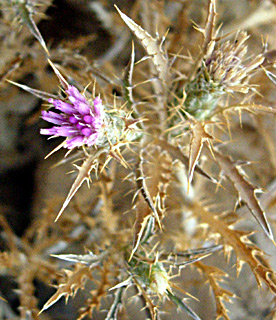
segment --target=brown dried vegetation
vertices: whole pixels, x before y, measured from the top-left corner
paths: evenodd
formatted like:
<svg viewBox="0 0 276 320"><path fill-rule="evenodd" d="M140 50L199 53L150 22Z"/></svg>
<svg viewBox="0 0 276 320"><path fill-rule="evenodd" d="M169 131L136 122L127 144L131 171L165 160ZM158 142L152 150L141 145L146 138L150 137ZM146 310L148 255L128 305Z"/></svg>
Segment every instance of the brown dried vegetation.
<svg viewBox="0 0 276 320"><path fill-rule="evenodd" d="M22 236L17 235L9 224L5 208L0 204L1 245L0 260L1 279L12 279L16 287L17 306L13 307L8 291L0 292L0 319L198 319L233 319L249 318L254 308L255 319L273 319L275 311L276 277L275 270L274 213L276 200L275 175L276 140L275 75L275 52L270 47L275 38L276 7L274 1L242 1L229 13L230 1L192 1L138 0L127 6L121 1L84 1L78 9L75 1L54 2L50 1L5 0L0 4L1 51L0 78L1 106L11 109L17 95L24 106L26 95L44 100L46 104L39 105L39 110L28 115L26 123L30 125L38 122L41 109L48 108L48 98L61 99L67 83L102 97L107 113L119 119L124 127L116 132L104 147L84 146L62 155L63 143L54 146L37 183L37 199L34 206L32 220ZM68 30L66 39L50 39L48 27L55 26L53 8L62 11L68 4L83 17L91 17L101 25L82 32ZM252 302L239 294L247 283L255 300L265 296L266 305ZM89 51L90 45L110 40L104 52L100 50ZM9 164L15 163L15 149L7 147L5 158ZM73 178L64 175L73 166ZM241 14L244 5L249 11L244 18ZM210 289L208 293L204 288L205 282ZM68 306L59 300L64 297ZM260 188L265 191L258 197ZM265 12L268 20L262 19ZM27 80L31 72L33 79Z"/></svg>

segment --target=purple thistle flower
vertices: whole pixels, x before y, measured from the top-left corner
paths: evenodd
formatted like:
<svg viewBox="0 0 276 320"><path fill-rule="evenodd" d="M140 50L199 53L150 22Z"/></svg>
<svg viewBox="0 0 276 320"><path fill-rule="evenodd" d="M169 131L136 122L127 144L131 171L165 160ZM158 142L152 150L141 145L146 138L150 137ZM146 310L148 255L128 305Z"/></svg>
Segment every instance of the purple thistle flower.
<svg viewBox="0 0 276 320"><path fill-rule="evenodd" d="M57 125L48 129L41 129L40 133L44 135L49 135L57 137L60 136L68 138L64 147L70 149L84 145L91 146L96 144L99 134L103 125L104 114L103 110L102 101L99 97L95 98L92 106L85 98L74 86L68 85L66 92L68 96L68 103L61 100L49 99L48 101L54 105L54 108L62 112L60 114L52 111L42 111L42 118L46 121Z"/></svg>

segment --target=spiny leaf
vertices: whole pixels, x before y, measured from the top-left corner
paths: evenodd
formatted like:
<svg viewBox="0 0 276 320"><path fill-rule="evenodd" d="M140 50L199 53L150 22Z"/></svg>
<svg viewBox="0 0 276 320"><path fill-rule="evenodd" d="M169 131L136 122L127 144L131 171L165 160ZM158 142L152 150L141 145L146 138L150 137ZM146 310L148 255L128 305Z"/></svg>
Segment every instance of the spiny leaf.
<svg viewBox="0 0 276 320"><path fill-rule="evenodd" d="M159 225L161 229L161 221L164 215L165 205L166 189L170 180L172 160L167 152L162 150L159 146L150 146L141 150L140 155L140 161L137 170L137 184L140 191L141 189L141 195L140 193L136 205L136 220L134 226L134 235L133 248L131 258L137 249L144 231L152 214Z"/></svg>
<svg viewBox="0 0 276 320"><path fill-rule="evenodd" d="M238 168L233 162L230 157L223 155L217 151L214 151L214 154L217 161L222 170L229 179L231 180L239 194L240 198L244 201L249 209L268 237L274 242L272 231L266 217L265 213L261 207L259 202L256 197L256 189L245 179L244 175L240 172Z"/></svg>
<svg viewBox="0 0 276 320"><path fill-rule="evenodd" d="M149 206L153 213L156 220L161 228L161 222L160 222L158 213L155 207L149 190L148 185L146 180L149 178L144 171L145 160L144 155L144 150L141 150L140 155L140 160L139 165L137 169L137 185L141 192L145 200Z"/></svg>
<svg viewBox="0 0 276 320"><path fill-rule="evenodd" d="M14 82L10 80L5 80L12 84L20 88L20 89L24 90L41 99L47 101L51 98L55 99L59 99L60 98L56 95L51 94L38 90L31 88L25 85Z"/></svg>
<svg viewBox="0 0 276 320"><path fill-rule="evenodd" d="M268 263L264 258L265 253L247 238L253 233L233 229L233 225L238 219L237 214L230 212L223 214L216 214L210 212L203 207L197 204L193 204L192 209L195 214L200 216L201 222L209 226L213 233L220 235L221 239L225 245L230 246L235 252L237 261L236 266L238 275L240 271L243 263L247 263L254 274L258 285L261 286L261 282L263 281L273 293L276 293L276 275L270 267ZM227 221L231 220L231 222Z"/></svg>
<svg viewBox="0 0 276 320"><path fill-rule="evenodd" d="M109 292L107 288L109 288L111 284L109 279L110 271L111 261L105 261L104 260L102 268L98 268L100 272L100 279L97 279L97 281L93 281L97 284L97 289L89 291L91 292L92 297L87 300L86 302L86 306L80 309L80 315L77 320L81 320L81 319L89 317L91 320L93 312L95 309L99 310L102 302L102 299L106 297Z"/></svg>
<svg viewBox="0 0 276 320"><path fill-rule="evenodd" d="M153 63L155 66L158 73L159 79L167 83L169 74L168 71L168 62L159 42L158 39L154 39L150 34L126 15L120 11L118 7L114 5L121 17L130 29L134 34L141 42L147 53L152 59Z"/></svg>
<svg viewBox="0 0 276 320"><path fill-rule="evenodd" d="M109 288L109 291L115 290L123 287L127 287L132 284L132 276L130 276L130 277L123 281L117 284L111 288Z"/></svg>
<svg viewBox="0 0 276 320"><path fill-rule="evenodd" d="M134 43L132 43L132 51L130 60L126 68L124 77L123 82L123 86L127 102L128 102L128 106L131 107L134 103L133 93L132 91L133 87L132 82L133 73L135 60L135 56Z"/></svg>
<svg viewBox="0 0 276 320"><path fill-rule="evenodd" d="M72 271L68 270L64 270L64 271L66 275L66 281L58 286L58 290L57 291L45 304L40 312L41 313L50 307L54 304L64 296L65 296L67 303L68 298L75 295L79 289L84 287L84 285L87 280L87 279L91 279L91 271L89 267L82 264L76 264L75 266L75 270Z"/></svg>
<svg viewBox="0 0 276 320"><path fill-rule="evenodd" d="M30 4L28 0L18 1L17 4L16 8L21 19L23 23L25 23L34 37L38 40L42 47L44 49L48 56L50 55L45 42L33 19L33 11Z"/></svg>
<svg viewBox="0 0 276 320"><path fill-rule="evenodd" d="M211 255L211 253L207 253L207 254L202 255L198 257L191 259L187 261L176 263L173 265L181 268L188 266L186 265L188 265L192 264L196 262L206 258L207 257Z"/></svg>
<svg viewBox="0 0 276 320"><path fill-rule="evenodd" d="M138 187L141 180L142 184L140 187L144 198L153 212L156 219L160 226L161 226L159 219L162 219L163 217L165 206L166 190L170 180L171 176L171 170L172 160L169 154L164 150L157 146L149 148L141 149L140 156L140 162L138 168L138 173L139 175L137 181Z"/></svg>
<svg viewBox="0 0 276 320"><path fill-rule="evenodd" d="M173 254L176 256L172 256L172 257L168 259L169 261L174 260L174 266L184 267L190 264L192 264L205 258L212 254L212 253L222 249L224 247L221 245L215 245L217 246L212 246L210 247L187 250L183 252L177 252ZM191 258L187 261L181 262L176 262L181 258L185 258ZM164 259L171 255L165 254L161 254L160 257Z"/></svg>
<svg viewBox="0 0 276 320"><path fill-rule="evenodd" d="M215 22L216 14L217 16L216 9L216 0L209 0L209 7L208 14L206 22L206 24L204 32L204 37L203 52L206 53L207 48L213 39L214 34Z"/></svg>
<svg viewBox="0 0 276 320"><path fill-rule="evenodd" d="M126 309L125 305L121 304L118 304L118 306L116 310L116 314L115 312L114 317L113 319L111 318L110 320L112 319L112 320L129 320L129 319Z"/></svg>
<svg viewBox="0 0 276 320"><path fill-rule="evenodd" d="M269 71L264 68L263 69L265 72L267 76L272 82L275 86L276 84L276 77L273 73Z"/></svg>
<svg viewBox="0 0 276 320"><path fill-rule="evenodd" d="M175 252L175 254L179 257L185 257L190 258L196 255L202 254L206 254L215 252L222 249L222 245L217 245L213 246L194 249L190 249L182 252Z"/></svg>
<svg viewBox="0 0 276 320"><path fill-rule="evenodd" d="M203 146L203 142L208 139L212 139L212 138L205 130L205 124L202 122L196 122L191 125L192 134L192 138L190 143L189 160L188 181L188 189L192 181L194 171L196 166Z"/></svg>
<svg viewBox="0 0 276 320"><path fill-rule="evenodd" d="M249 104L236 104L228 107L223 110L223 113L234 110L245 110L253 112L251 113L258 112L271 113L276 114L276 109L272 107L265 106L258 104L251 103Z"/></svg>
<svg viewBox="0 0 276 320"><path fill-rule="evenodd" d="M147 307L150 313L151 319L149 320L157 320L159 319L158 315L158 311L157 307L153 301L149 296L147 293L140 284L135 277L133 277L133 281L139 291L142 295L145 301Z"/></svg>
<svg viewBox="0 0 276 320"><path fill-rule="evenodd" d="M185 311L192 319L197 320L201 320L201 319L186 303L175 295L169 291L167 289L167 294L169 299L177 305L177 307Z"/></svg>
<svg viewBox="0 0 276 320"><path fill-rule="evenodd" d="M60 72L59 71L51 61L52 60L48 59L48 62L52 68L56 75L59 80L60 84L61 84L62 88L67 89L68 89L68 85L69 86L67 82Z"/></svg>
<svg viewBox="0 0 276 320"><path fill-rule="evenodd" d="M216 319L218 319L222 317L227 320L230 320L229 316L228 316L226 307L224 306L223 301L229 302L231 301L231 297L235 297L235 294L234 294L228 290L225 289L220 286L219 282L223 282L225 277L228 275L217 267L206 265L201 262L196 262L196 265L208 280L210 286L213 292L216 304L216 311L217 315Z"/></svg>
<svg viewBox="0 0 276 320"><path fill-rule="evenodd" d="M65 201L56 218L55 221L57 221L79 188L80 188L84 181L87 181L88 185L89 184L90 178L90 174L92 170L92 169L96 169L97 162L96 161L97 156L102 151L98 151L95 155L90 155L83 163L81 167L80 167L76 165L75 166L79 171L78 175L73 184L67 196Z"/></svg>
<svg viewBox="0 0 276 320"><path fill-rule="evenodd" d="M1 71L0 78L0 85L5 79L6 81L8 77L12 75L12 73L16 71L20 66L22 62L22 57L18 56L20 57L16 57L8 62L7 64L6 62L4 69L3 66Z"/></svg>
<svg viewBox="0 0 276 320"><path fill-rule="evenodd" d="M129 260L131 260L139 245L144 231L152 214L152 212L144 199L139 193L137 202L135 206L136 215L136 219L133 228L133 234L134 232L132 250Z"/></svg>
<svg viewBox="0 0 276 320"><path fill-rule="evenodd" d="M50 255L52 256L59 259L72 262L85 264L91 266L93 263L93 265L98 264L107 253L107 251L103 251L101 254L97 255L96 255L91 252L85 255L68 254Z"/></svg>
<svg viewBox="0 0 276 320"><path fill-rule="evenodd" d="M180 149L168 143L167 141L159 139L156 143L161 146L164 150L168 151L168 152L173 159L176 160L176 159L183 163L186 168L190 167L189 166L189 158L182 153ZM217 181L206 173L203 169L201 169L196 163L195 166L194 171L200 174L206 178L210 180L214 183L217 183Z"/></svg>
<svg viewBox="0 0 276 320"><path fill-rule="evenodd" d="M119 318L117 318L117 315L120 310L121 312L123 307L124 308L122 304L122 294L124 289L125 288L121 287L117 289L114 296L114 300L111 306L105 319L106 320L119 320Z"/></svg>

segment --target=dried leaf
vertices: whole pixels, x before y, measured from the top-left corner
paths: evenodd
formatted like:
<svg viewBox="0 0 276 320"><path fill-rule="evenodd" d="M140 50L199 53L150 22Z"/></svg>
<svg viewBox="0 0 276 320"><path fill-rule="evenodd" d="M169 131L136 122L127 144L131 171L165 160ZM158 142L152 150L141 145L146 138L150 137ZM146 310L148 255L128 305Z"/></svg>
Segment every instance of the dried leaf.
<svg viewBox="0 0 276 320"><path fill-rule="evenodd" d="M133 281L135 284L137 288L143 297L145 301L147 307L150 313L151 318L149 319L152 320L159 320L158 314L158 310L157 307L154 302L149 296L147 293L136 279L137 278L133 277Z"/></svg>
<svg viewBox="0 0 276 320"><path fill-rule="evenodd" d="M192 134L192 138L190 143L189 158L188 182L188 188L192 181L194 171L196 166L203 146L203 142L208 139L212 139L212 138L205 130L205 124L202 122L196 122L191 125Z"/></svg>
<svg viewBox="0 0 276 320"><path fill-rule="evenodd" d="M109 288L111 284L109 280L110 272L115 270L111 269L110 271L110 262L112 261L105 261L104 260L103 265L100 269L100 278L95 281L97 285L97 289L89 291L91 292L92 298L89 298L86 302L86 306L80 309L80 315L77 320L80 320L84 318L87 318L87 315L91 320L93 312L95 309L99 310L102 302L102 299L106 297L109 292L108 289Z"/></svg>
<svg viewBox="0 0 276 320"><path fill-rule="evenodd" d="M165 55L164 51L162 49L158 39L154 39L151 35L126 15L120 11L118 7L114 5L121 17L130 29L134 34L141 42L147 53L152 59L153 63L155 66L158 73L159 79L166 83L168 82L168 78L169 74L168 69L168 60Z"/></svg>
<svg viewBox="0 0 276 320"><path fill-rule="evenodd" d="M203 207L195 203L192 208L193 213L200 216L201 223L208 225L213 233L220 235L221 240L224 244L233 249L236 255L237 262L236 265L238 275L243 264L247 263L251 269L259 286L260 286L263 281L273 293L276 294L276 274L270 267L268 263L264 258L265 253L247 238L253 233L233 229L233 225L238 221L238 217L235 213L231 212L223 214L215 214L210 212Z"/></svg>
<svg viewBox="0 0 276 320"><path fill-rule="evenodd" d="M202 254L206 254L215 252L222 249L222 245L217 245L213 246L194 249L187 250L182 252L175 252L175 254L179 257L183 257L190 258L196 255Z"/></svg>
<svg viewBox="0 0 276 320"><path fill-rule="evenodd" d="M50 256L52 256L59 259L76 263L80 263L85 264L91 266L99 263L107 253L108 252L104 251L101 254L97 255L96 255L91 252L85 255L66 254L52 255Z"/></svg>
<svg viewBox="0 0 276 320"><path fill-rule="evenodd" d="M269 71L264 68L263 69L265 72L267 76L271 81L275 86L276 84L276 77L273 73Z"/></svg>
<svg viewBox="0 0 276 320"><path fill-rule="evenodd" d="M24 1L17 1L17 5L16 8L21 19L23 23L25 23L34 37L38 40L42 47L44 49L48 56L50 55L45 42L33 19L33 11L30 4L29 4L27 0L22 0Z"/></svg>
<svg viewBox="0 0 276 320"><path fill-rule="evenodd" d="M130 60L126 68L124 77L123 82L123 86L126 99L128 103L128 106L131 107L134 103L133 93L132 91L133 87L132 82L133 73L135 60L135 56L134 43L132 43L132 51Z"/></svg>
<svg viewBox="0 0 276 320"><path fill-rule="evenodd" d="M189 166L189 158L183 154L179 148L175 147L167 142L167 141L159 139L159 140L155 142L163 148L163 149L167 151L174 160L178 159L181 163L183 163L186 168L190 167ZM210 180L214 183L217 183L217 181L206 173L203 169L201 169L196 163L195 166L194 171L206 178Z"/></svg>
<svg viewBox="0 0 276 320"><path fill-rule="evenodd" d="M249 209L268 237L274 242L272 231L266 217L265 213L256 197L256 190L245 178L238 168L233 162L230 157L223 155L217 151L214 152L215 157L219 165L224 173L231 181L238 192L240 197L246 204Z"/></svg>
<svg viewBox="0 0 276 320"><path fill-rule="evenodd" d="M234 294L228 290L225 289L220 286L219 282L224 282L224 278L228 275L217 267L206 265L201 262L197 262L196 265L203 273L205 277L206 277L213 292L213 295L215 299L216 305L216 319L218 319L222 317L227 320L231 320L230 319L227 313L227 310L223 303L223 300L227 302L231 302L231 298L236 296Z"/></svg>
<svg viewBox="0 0 276 320"><path fill-rule="evenodd" d="M276 114L276 109L272 107L265 106L257 104L252 103L250 104L243 104L230 106L224 109L223 112L224 113L234 110L246 110L252 112L252 113L257 112L271 113Z"/></svg>
<svg viewBox="0 0 276 320"><path fill-rule="evenodd" d="M37 317L38 313L39 310L37 309L38 301L37 297L35 297L35 286L33 282L35 277L36 267L33 265L26 268L23 267L18 277L18 281L19 287L18 291L20 300L20 305L18 309L20 310L20 318L23 319L28 319L28 316L31 315L33 320L39 320L38 315Z"/></svg>
<svg viewBox="0 0 276 320"><path fill-rule="evenodd" d="M63 269L66 275L66 280L63 284L59 284L57 292L47 301L40 312L41 313L50 307L54 304L64 296L65 296L66 300L67 303L67 301L70 296L74 296L77 292L78 290L83 288L86 281L92 277L90 268L87 266L83 266L83 264L76 264L75 266L75 270L71 271L72 270L67 270Z"/></svg>
<svg viewBox="0 0 276 320"><path fill-rule="evenodd" d="M216 0L209 0L209 5L208 14L206 22L206 24L204 32L204 38L203 51L205 55L208 46L213 39L214 34L215 22L216 14L217 16L216 9Z"/></svg>
<svg viewBox="0 0 276 320"><path fill-rule="evenodd" d="M172 160L166 151L162 151L161 147L153 147L151 144L149 147L141 150L140 155L140 161L137 170L137 184L140 191L141 189L141 195L140 193L136 205L136 220L134 226L134 237L132 254L130 260L137 249L144 231L152 214L161 228L161 221L164 215L166 191L171 175L171 169Z"/></svg>
<svg viewBox="0 0 276 320"><path fill-rule="evenodd" d="M0 252L0 263L1 267L10 268L11 270L12 266L12 260L14 260L14 257L12 257L12 254L8 252Z"/></svg>
<svg viewBox="0 0 276 320"><path fill-rule="evenodd" d="M51 66L56 75L59 80L60 84L61 84L62 88L67 89L68 89L68 85L69 86L67 82L60 72L59 71L51 61L52 60L48 59L48 62Z"/></svg>
<svg viewBox="0 0 276 320"><path fill-rule="evenodd" d="M51 98L55 99L59 99L60 98L56 95L51 94L38 90L31 88L25 85L14 82L10 80L5 80L12 84L22 89L43 100L47 101Z"/></svg>
<svg viewBox="0 0 276 320"><path fill-rule="evenodd" d="M83 163L81 167L80 167L76 165L75 166L79 171L78 175L73 184L64 202L62 207L59 212L55 220L56 221L57 221L79 188L80 188L84 181L88 181L87 182L89 186L90 176L90 174L92 170L97 168L97 163L96 159L98 154L102 151L98 151L95 155L90 155Z"/></svg>

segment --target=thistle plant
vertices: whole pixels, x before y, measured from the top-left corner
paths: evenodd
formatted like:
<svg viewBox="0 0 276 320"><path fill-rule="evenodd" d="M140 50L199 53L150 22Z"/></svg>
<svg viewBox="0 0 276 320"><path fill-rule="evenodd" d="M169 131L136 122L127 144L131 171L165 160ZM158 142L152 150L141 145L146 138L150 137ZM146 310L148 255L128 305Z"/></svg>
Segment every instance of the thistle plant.
<svg viewBox="0 0 276 320"><path fill-rule="evenodd" d="M60 191L39 204L32 222L22 237L16 236L4 216L0 215L2 250L0 255L1 275L16 280L19 305L15 311L9 302L3 301L3 319L60 319L62 312L67 319L232 319L248 318L255 312L253 319L273 319L275 315L276 276L273 267L274 238L275 180L275 107L272 97L275 90L274 51L269 51L269 42L252 49L250 31L236 30L227 34L217 21L226 4L219 4L214 0L205 1L204 17L197 12L198 1L141 1L134 2L132 8L121 9L118 4L109 9L104 0L85 3L114 39L108 50L95 61L84 53L92 37L80 35L73 41L55 46L41 35L40 27L35 20L37 3L12 1L16 19L35 37L34 52L29 48L21 60L40 57L41 67L34 63L34 72L42 82L35 88L11 68L3 73L5 87L26 91L44 103L32 121L43 120L40 135L49 136L44 145L55 143L47 140L58 140L44 161L44 165L53 158L55 172L62 172L64 166L74 167L72 179L67 176L56 182ZM40 284L56 289L39 300ZM61 189L67 180L72 184L66 195ZM260 4L251 4L253 13L264 8ZM47 169L45 176L54 179L52 171ZM268 1L271 9L276 11L275 4ZM55 305L62 310L55 316ZM265 190L261 196L257 195L261 188ZM265 300L264 305L257 303L259 299ZM4 16L5 22L14 18ZM110 28L110 20L117 22ZM135 41L130 44L131 33Z"/></svg>

